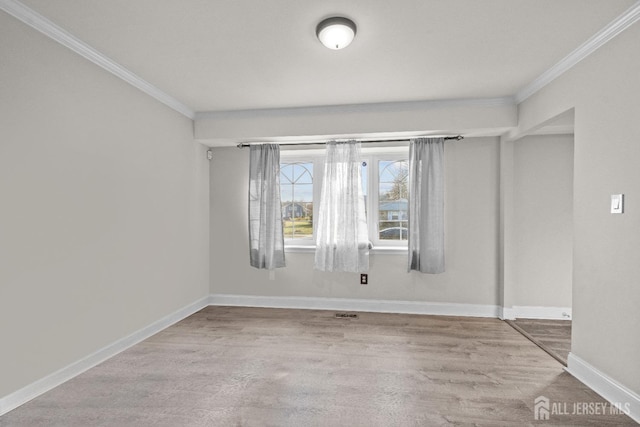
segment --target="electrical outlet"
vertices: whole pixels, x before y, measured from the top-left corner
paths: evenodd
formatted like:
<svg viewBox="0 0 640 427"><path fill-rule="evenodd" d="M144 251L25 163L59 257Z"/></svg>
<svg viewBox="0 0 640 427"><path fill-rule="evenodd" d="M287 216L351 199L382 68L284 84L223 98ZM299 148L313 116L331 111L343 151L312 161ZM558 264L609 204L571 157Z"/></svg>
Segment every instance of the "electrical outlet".
<svg viewBox="0 0 640 427"><path fill-rule="evenodd" d="M368 274L361 274L360 280L360 284L363 285L367 285L368 283Z"/></svg>

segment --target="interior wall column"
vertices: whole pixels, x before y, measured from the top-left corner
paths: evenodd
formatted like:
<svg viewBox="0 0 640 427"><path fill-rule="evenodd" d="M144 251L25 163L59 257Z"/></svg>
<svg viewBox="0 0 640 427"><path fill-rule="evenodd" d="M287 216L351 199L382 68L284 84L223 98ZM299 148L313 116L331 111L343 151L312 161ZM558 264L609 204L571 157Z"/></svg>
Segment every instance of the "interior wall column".
<svg viewBox="0 0 640 427"><path fill-rule="evenodd" d="M506 136L501 136L500 141L499 183L500 187L499 200L499 270L498 303L501 308L500 319L515 319L513 307L515 300L514 262L514 244L513 240L514 232L513 192L514 182L514 142Z"/></svg>

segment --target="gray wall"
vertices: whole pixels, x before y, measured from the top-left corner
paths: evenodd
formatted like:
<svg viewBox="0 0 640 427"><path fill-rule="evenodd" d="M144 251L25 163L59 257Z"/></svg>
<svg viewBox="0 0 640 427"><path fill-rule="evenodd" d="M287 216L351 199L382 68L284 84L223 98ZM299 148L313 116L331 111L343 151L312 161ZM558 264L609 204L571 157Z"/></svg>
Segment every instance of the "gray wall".
<svg viewBox="0 0 640 427"><path fill-rule="evenodd" d="M575 107L574 180L573 331L572 338L572 353L640 395L640 334L638 330L640 315L638 304L640 300L640 246L638 238L640 227L640 143L640 105L638 95L640 91L640 56L637 51L640 38L640 24L636 23L594 53L520 105L520 128L524 132L570 109ZM626 211L621 215L610 215L610 194L625 193Z"/></svg>
<svg viewBox="0 0 640 427"><path fill-rule="evenodd" d="M208 166L204 148L192 142L192 122L0 11L0 259L0 398L76 361L208 294Z"/></svg>
<svg viewBox="0 0 640 427"><path fill-rule="evenodd" d="M514 305L521 306L571 307L573 235L573 135L549 135L547 136L531 136L520 139L514 143L513 192L513 222L514 242L513 251Z"/></svg>
<svg viewBox="0 0 640 427"><path fill-rule="evenodd" d="M369 285L361 286L356 274L323 273L313 270L313 253L287 253L287 267L276 271L274 280L269 280L268 273L250 267L248 261L247 211L248 151L235 148L216 148L210 170L211 182L211 293L271 296L297 296L461 303L495 305L497 301L498 241L498 141L494 138L472 138L457 142L449 141L445 145L446 171L446 274L430 275L406 272L406 255L372 255Z"/></svg>
<svg viewBox="0 0 640 427"><path fill-rule="evenodd" d="M311 254L289 254L287 268L277 272L272 282L266 273L247 266L246 208L247 152L234 149L217 149L210 173L210 193L204 149L193 143L191 122L6 15L0 13L0 139L0 337L0 396L10 393L114 341L211 292L253 295L295 295L486 304L498 303L498 156L496 139L471 139L447 145L447 273L437 276L406 273L403 255L373 255L370 286L358 286L356 276L315 273ZM640 222L637 199L640 192L638 94L640 90L640 56L636 54L640 28L637 23L519 106L519 128L524 133L575 107L573 251L573 353L640 394L640 336L635 325L640 324L639 300L640 250L637 239ZM608 214L610 193L626 193L626 214Z"/></svg>

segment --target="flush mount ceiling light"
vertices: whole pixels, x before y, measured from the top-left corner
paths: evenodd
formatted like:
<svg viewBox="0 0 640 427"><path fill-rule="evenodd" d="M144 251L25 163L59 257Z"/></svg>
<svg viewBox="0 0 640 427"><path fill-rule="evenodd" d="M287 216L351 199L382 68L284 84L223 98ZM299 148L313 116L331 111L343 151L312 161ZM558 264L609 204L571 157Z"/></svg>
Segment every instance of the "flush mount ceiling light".
<svg viewBox="0 0 640 427"><path fill-rule="evenodd" d="M336 50L344 48L352 42L356 33L356 26L354 22L349 19L342 17L332 17L324 20L319 23L316 29L316 34L321 43L325 46L330 49Z"/></svg>

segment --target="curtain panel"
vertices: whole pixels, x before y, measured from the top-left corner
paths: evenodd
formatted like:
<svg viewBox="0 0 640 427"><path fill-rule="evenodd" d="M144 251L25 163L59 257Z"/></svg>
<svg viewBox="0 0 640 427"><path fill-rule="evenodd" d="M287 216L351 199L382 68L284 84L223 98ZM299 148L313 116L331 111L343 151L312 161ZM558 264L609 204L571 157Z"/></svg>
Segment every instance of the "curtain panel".
<svg viewBox="0 0 640 427"><path fill-rule="evenodd" d="M437 274L445 272L444 230L444 138L420 138L410 140L409 172L408 253L408 271L415 270L425 273Z"/></svg>
<svg viewBox="0 0 640 427"><path fill-rule="evenodd" d="M250 150L249 203L249 227L250 261L251 266L261 269L273 269L285 266L284 242L280 190L280 152L278 144L266 144L262 145L251 145Z"/></svg>
<svg viewBox="0 0 640 427"><path fill-rule="evenodd" d="M315 269L323 271L363 272L369 271L369 243L363 191L362 187L360 143L356 141L340 142L331 141L327 143L326 156L316 233Z"/></svg>

